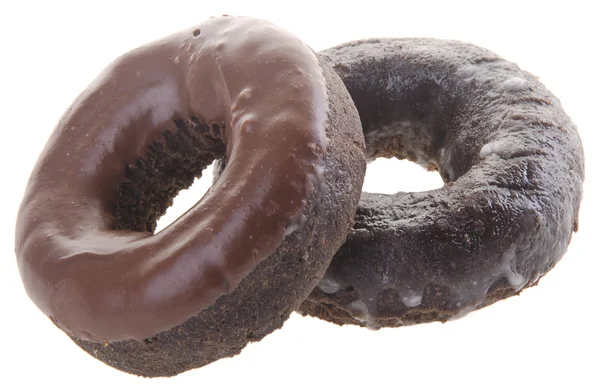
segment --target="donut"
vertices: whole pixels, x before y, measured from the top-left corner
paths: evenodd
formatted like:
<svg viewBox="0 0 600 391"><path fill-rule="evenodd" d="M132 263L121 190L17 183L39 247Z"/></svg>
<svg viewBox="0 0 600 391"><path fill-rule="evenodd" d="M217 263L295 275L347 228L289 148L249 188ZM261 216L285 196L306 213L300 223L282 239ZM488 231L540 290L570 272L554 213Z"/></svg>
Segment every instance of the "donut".
<svg viewBox="0 0 600 391"><path fill-rule="evenodd" d="M134 50L112 62L72 104L53 131L31 174L16 222L16 254L22 281L31 300L82 349L103 362L122 371L146 377L171 376L239 353L247 345L278 329L315 287L352 226L366 164L364 140L357 110L338 75L300 40L266 21L243 17L219 17ZM209 164L223 158L226 166L223 173L198 203L161 232L154 233L157 219L164 213L178 191L191 185Z"/></svg>
<svg viewBox="0 0 600 391"><path fill-rule="evenodd" d="M315 316L337 324L353 324L373 329L455 319L533 286L562 258L577 227L584 175L584 157L581 142L575 126L561 107L559 100L548 91L536 77L490 51L467 43L432 39L374 39L346 43L321 53L340 75L358 108L363 127L369 161L378 157L408 159L430 170L437 170L444 181L444 187L432 191L392 194L362 194L352 231L317 287L299 309L300 314ZM389 173L390 180L402 181L402 172Z"/></svg>

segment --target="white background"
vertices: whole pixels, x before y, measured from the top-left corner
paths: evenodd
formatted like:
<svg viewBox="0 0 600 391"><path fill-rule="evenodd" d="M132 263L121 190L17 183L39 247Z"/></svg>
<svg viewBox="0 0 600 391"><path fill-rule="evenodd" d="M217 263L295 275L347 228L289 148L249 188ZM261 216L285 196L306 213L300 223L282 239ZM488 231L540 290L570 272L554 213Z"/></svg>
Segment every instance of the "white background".
<svg viewBox="0 0 600 391"><path fill-rule="evenodd" d="M56 0L35 2L6 0L0 4L0 107L2 139L1 159L0 276L0 390L26 389L99 390L255 389L268 390L297 389L333 390L398 389L413 390L548 389L599 390L598 282L600 278L598 227L598 173L600 169L598 146L600 87L596 57L598 50L598 12L587 5L595 2L528 2L391 1L319 2L200 1L84 1L69 3ZM587 177L579 232L574 237L566 257L538 286L510 299L445 325L431 324L374 332L352 326L338 327L313 319L293 316L282 329L244 350L241 355L168 379L143 379L114 370L82 352L29 301L21 284L13 251L15 216L29 173L55 124L74 98L112 59L130 49L223 13L255 16L271 20L298 35L316 51L353 39L384 36L399 37L421 36L464 40L489 48L535 74L560 98L565 108L577 124L586 150ZM439 177L411 164L378 161L369 167L364 189L374 191L423 190L441 185ZM207 176L177 201L178 210L168 212L171 219L177 216L202 195L211 176ZM392 171L397 179L387 181Z"/></svg>

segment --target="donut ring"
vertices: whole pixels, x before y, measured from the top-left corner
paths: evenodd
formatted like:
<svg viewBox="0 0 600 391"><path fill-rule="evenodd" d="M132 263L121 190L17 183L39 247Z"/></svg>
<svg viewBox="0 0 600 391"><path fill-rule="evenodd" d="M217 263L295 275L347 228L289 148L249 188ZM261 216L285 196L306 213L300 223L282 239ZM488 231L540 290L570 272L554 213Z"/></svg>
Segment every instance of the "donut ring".
<svg viewBox="0 0 600 391"><path fill-rule="evenodd" d="M339 77L302 42L267 22L246 18L220 17L133 51L117 59L80 95L61 119L34 168L19 211L16 228L16 254L25 289L36 305L89 354L120 370L143 376L169 376L236 354L250 341L257 341L280 326L314 288L351 227L365 169L364 144L358 114ZM201 201L163 231L153 235L156 219L164 213L177 191L191 184L213 160L225 157L227 168Z"/></svg>
<svg viewBox="0 0 600 391"><path fill-rule="evenodd" d="M449 320L513 295L537 283L562 257L577 226L584 174L584 160L581 142L575 127L556 98L535 77L489 51L466 43L428 39L378 39L347 43L321 53L332 63L346 85L359 111L367 145L367 158L390 157L412 160L429 169L437 169L445 182L444 187L433 191L388 195L363 193L352 230L346 242L336 255L323 280L301 307L299 312L340 324L353 324L374 328Z"/></svg>

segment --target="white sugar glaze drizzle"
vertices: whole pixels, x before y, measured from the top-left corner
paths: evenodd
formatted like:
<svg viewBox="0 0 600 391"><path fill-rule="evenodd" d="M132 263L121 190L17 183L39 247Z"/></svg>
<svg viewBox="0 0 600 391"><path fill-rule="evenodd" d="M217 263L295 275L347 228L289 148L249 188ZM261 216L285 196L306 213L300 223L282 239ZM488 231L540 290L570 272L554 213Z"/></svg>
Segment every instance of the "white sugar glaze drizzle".
<svg viewBox="0 0 600 391"><path fill-rule="evenodd" d="M378 282L371 280L368 285L358 279L334 280L331 276L327 276L319 282L318 287L326 294L333 295L346 288L352 286L359 298L348 304L345 309L354 318L370 329L377 329L382 326L376 321L379 314L377 307L378 298L386 290L393 290L408 309L421 306L426 287L432 283L449 289L452 293L447 302L447 308L459 311L452 319L459 319L478 307L485 299L489 289L497 280L504 279L516 291L520 291L527 283L536 281L540 275L522 275L513 269L516 262L516 246L513 245L497 258L494 273L483 273L465 276L446 276L442 279L427 279L411 281L411 285L395 284L391 281L400 281L383 274Z"/></svg>

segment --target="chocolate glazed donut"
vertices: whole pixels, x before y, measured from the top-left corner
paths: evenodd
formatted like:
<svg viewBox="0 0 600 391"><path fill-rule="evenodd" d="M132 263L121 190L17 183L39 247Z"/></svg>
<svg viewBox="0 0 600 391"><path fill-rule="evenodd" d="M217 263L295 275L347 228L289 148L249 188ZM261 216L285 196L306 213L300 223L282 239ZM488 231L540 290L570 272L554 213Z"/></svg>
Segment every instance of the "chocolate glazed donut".
<svg viewBox="0 0 600 391"><path fill-rule="evenodd" d="M316 316L338 324L355 324L372 328L448 320L516 294L533 285L561 259L577 226L584 174L584 162L582 146L575 126L564 112L558 100L535 77L487 50L466 43L428 39L384 39L348 43L322 52L345 83L359 111L367 144L367 158L390 157L412 160L429 169L437 169L445 182L444 187L433 191L388 195L363 193L353 229L318 286L300 308L301 313ZM402 181L401 172L389 176Z"/></svg>
<svg viewBox="0 0 600 391"><path fill-rule="evenodd" d="M364 145L358 114L340 78L302 42L267 22L246 18L220 17L133 51L117 59L78 97L60 121L35 166L19 212L16 230L16 254L25 289L36 305L89 354L121 370L143 376L170 376L238 353L249 341L257 341L281 326L317 284L352 224L365 168ZM165 212L176 192L190 185L213 160L225 157L228 166L206 195L179 219L159 233L153 235L156 219Z"/></svg>

